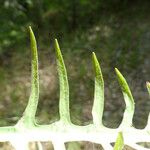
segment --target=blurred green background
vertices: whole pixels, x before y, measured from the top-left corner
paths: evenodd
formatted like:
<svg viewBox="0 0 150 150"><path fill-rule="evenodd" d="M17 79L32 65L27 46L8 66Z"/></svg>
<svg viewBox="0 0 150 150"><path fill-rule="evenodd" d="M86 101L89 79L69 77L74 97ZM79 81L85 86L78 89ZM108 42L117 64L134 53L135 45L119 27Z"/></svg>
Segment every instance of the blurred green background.
<svg viewBox="0 0 150 150"><path fill-rule="evenodd" d="M31 59L30 54L30 46L28 26L31 25L35 33L37 39L39 54L40 90L40 96L37 114L37 121L41 124L48 124L59 119L58 112L59 89L58 78L56 68L54 47L53 44L54 38L58 39L64 57L69 79L70 91L70 105L72 121L76 124L85 125L92 122L91 109L92 109L94 90L94 75L92 67L91 56L92 50L96 53L101 65L105 83L105 108L103 121L106 126L114 128L118 127L121 121L125 105L120 88L115 75L114 67L118 68L126 78L128 82L134 97L136 106L134 120L134 126L138 128L143 128L146 124L150 106L150 102L145 84L146 81L150 80L150 10L150 1L148 0L70 0L2 0L0 3L0 88L0 125L2 126L15 124L22 114L26 106L30 92L30 63Z"/></svg>

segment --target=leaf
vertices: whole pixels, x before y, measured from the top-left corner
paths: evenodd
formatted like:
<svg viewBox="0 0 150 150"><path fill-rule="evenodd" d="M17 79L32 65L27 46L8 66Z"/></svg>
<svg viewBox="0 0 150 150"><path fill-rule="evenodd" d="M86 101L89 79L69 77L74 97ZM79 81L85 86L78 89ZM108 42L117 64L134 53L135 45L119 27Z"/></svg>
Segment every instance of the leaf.
<svg viewBox="0 0 150 150"><path fill-rule="evenodd" d="M149 94L150 96L150 82L146 82L147 88Z"/></svg>
<svg viewBox="0 0 150 150"><path fill-rule="evenodd" d="M104 83L102 74L100 66L96 56L94 52L92 54L93 65L95 74L95 85L94 98L94 102L92 110L93 120L94 124L98 126L102 125L102 120L104 105Z"/></svg>
<svg viewBox="0 0 150 150"><path fill-rule="evenodd" d="M122 126L126 126L124 127L131 126L132 126L132 121L134 113L134 100L132 94L128 85L125 79L118 69L116 67L115 69L118 79L119 83L121 87L124 98L126 105L126 107L123 118L121 125Z"/></svg>
<svg viewBox="0 0 150 150"><path fill-rule="evenodd" d="M31 68L32 72L31 88L31 92L29 100L27 106L23 115L24 124L29 124L27 125L31 124L31 125L35 123L35 116L37 108L39 96L39 83L38 66L38 59L37 46L35 37L33 32L31 28L32 27L29 27L30 35L31 46L32 60L31 62L32 66Z"/></svg>
<svg viewBox="0 0 150 150"><path fill-rule="evenodd" d="M115 143L114 150L122 150L124 146L124 141L122 132L119 132Z"/></svg>
<svg viewBox="0 0 150 150"><path fill-rule="evenodd" d="M147 123L146 128L148 128L149 131L150 129L150 114L149 112L148 119ZM149 95L150 97L150 82L146 82L146 84Z"/></svg>
<svg viewBox="0 0 150 150"><path fill-rule="evenodd" d="M56 52L57 68L59 77L60 93L59 108L60 120L64 122L68 123L72 122L70 120L69 103L69 87L67 73L63 58L61 52L57 39L55 39L55 48Z"/></svg>

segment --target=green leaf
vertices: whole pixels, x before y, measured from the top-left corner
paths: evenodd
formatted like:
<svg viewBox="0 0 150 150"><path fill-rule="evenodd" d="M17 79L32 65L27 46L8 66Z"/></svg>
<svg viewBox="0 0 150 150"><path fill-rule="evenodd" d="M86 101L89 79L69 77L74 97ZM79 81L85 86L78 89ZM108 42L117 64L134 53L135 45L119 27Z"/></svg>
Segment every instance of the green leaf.
<svg viewBox="0 0 150 150"><path fill-rule="evenodd" d="M31 28L32 27L29 27L30 35L31 46L32 60L31 62L32 66L31 68L32 72L31 88L31 92L29 100L27 106L23 115L24 123L27 124L34 124L35 122L35 116L37 108L39 96L39 83L38 66L38 59L37 46L35 37L33 32Z"/></svg>
<svg viewBox="0 0 150 150"><path fill-rule="evenodd" d="M122 150L124 146L124 141L122 132L119 132L115 143L114 150Z"/></svg>
<svg viewBox="0 0 150 150"><path fill-rule="evenodd" d="M61 52L57 39L55 39L55 48L56 52L57 68L59 77L60 93L59 108L60 120L64 122L69 123L71 122L70 119L69 102L69 87L67 73L63 58Z"/></svg>
<svg viewBox="0 0 150 150"><path fill-rule="evenodd" d="M150 129L150 114L149 112L148 119L147 123L146 128L148 128L149 131ZM149 95L150 97L150 82L146 82L146 84Z"/></svg>
<svg viewBox="0 0 150 150"><path fill-rule="evenodd" d="M131 126L132 126L132 121L134 113L134 100L132 94L128 85L125 79L118 69L116 67L115 69L118 79L119 83L121 87L124 98L126 105L126 107L123 118L121 125L122 126L126 126L124 127Z"/></svg>
<svg viewBox="0 0 150 150"><path fill-rule="evenodd" d="M146 82L147 88L149 94L150 96L150 82Z"/></svg>
<svg viewBox="0 0 150 150"><path fill-rule="evenodd" d="M94 102L92 110L93 119L93 123L98 126L102 125L102 120L104 105L104 83L102 74L100 66L96 56L94 52L92 54L93 65L95 74L95 85L94 98Z"/></svg>

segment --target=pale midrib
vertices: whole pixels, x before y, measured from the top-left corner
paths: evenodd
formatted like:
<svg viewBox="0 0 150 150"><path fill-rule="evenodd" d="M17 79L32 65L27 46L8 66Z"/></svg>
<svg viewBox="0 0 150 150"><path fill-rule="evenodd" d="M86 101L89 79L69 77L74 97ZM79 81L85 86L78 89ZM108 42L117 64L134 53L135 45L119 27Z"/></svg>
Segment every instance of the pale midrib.
<svg viewBox="0 0 150 150"><path fill-rule="evenodd" d="M60 121L59 121L49 125L37 125L34 127L29 128L24 126L20 127L15 126L5 127L0 127L0 140L1 142L12 141L19 138L20 140L23 139L26 141L50 141L54 142L60 139L63 143L73 141L90 141L96 143L102 144L103 143L111 143L116 141L117 134L121 131L123 134L125 143L127 144L140 142L149 141L150 141L150 138L149 131L145 129L137 129L133 127L125 128L119 128L113 129L105 127L95 127L94 123L86 126L80 126L72 124L67 125ZM4 128L8 128L5 130L4 132ZM129 140L132 139L132 141Z"/></svg>

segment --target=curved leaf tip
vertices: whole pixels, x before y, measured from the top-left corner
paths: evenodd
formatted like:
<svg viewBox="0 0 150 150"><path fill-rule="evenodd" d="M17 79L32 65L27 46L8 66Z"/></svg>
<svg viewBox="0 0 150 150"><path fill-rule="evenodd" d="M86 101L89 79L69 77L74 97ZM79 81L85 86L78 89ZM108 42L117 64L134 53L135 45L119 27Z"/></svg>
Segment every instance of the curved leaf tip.
<svg viewBox="0 0 150 150"><path fill-rule="evenodd" d="M92 53L92 58L95 71L95 72L98 76L98 73L100 76L101 72L100 66L95 53L93 51Z"/></svg>
<svg viewBox="0 0 150 150"><path fill-rule="evenodd" d="M96 75L100 73L99 72L98 70L100 70L99 67L100 69L99 64L99 62L98 61L95 53L93 51L92 53L92 59L93 61L94 71Z"/></svg>
<svg viewBox="0 0 150 150"><path fill-rule="evenodd" d="M96 56L95 52L92 52L92 56L95 61Z"/></svg>
<svg viewBox="0 0 150 150"><path fill-rule="evenodd" d="M98 78L98 80L101 84L101 86L104 86L104 83L102 74L100 65L98 60L97 59L96 55L93 51L92 53L92 57L94 69L95 75L97 80Z"/></svg>
<svg viewBox="0 0 150 150"><path fill-rule="evenodd" d="M60 62L61 66L63 66L64 69L62 70L66 70L63 58L60 48L59 44L57 39L56 38L54 42L56 54L58 65Z"/></svg>
<svg viewBox="0 0 150 150"><path fill-rule="evenodd" d="M35 37L31 26L29 26L30 39L33 41L33 38L35 41ZM32 42L31 41L31 43L32 43Z"/></svg>
<svg viewBox="0 0 150 150"><path fill-rule="evenodd" d="M32 31L32 29L30 25L29 27L29 31Z"/></svg>
<svg viewBox="0 0 150 150"><path fill-rule="evenodd" d="M58 49L60 49L59 46L58 41L59 40L55 39L55 47L58 52Z"/></svg>
<svg viewBox="0 0 150 150"><path fill-rule="evenodd" d="M132 102L133 104L134 102L131 91L130 90L125 78L123 76L120 71L116 68L115 67L115 71L117 75L119 83L123 92L126 93Z"/></svg>

